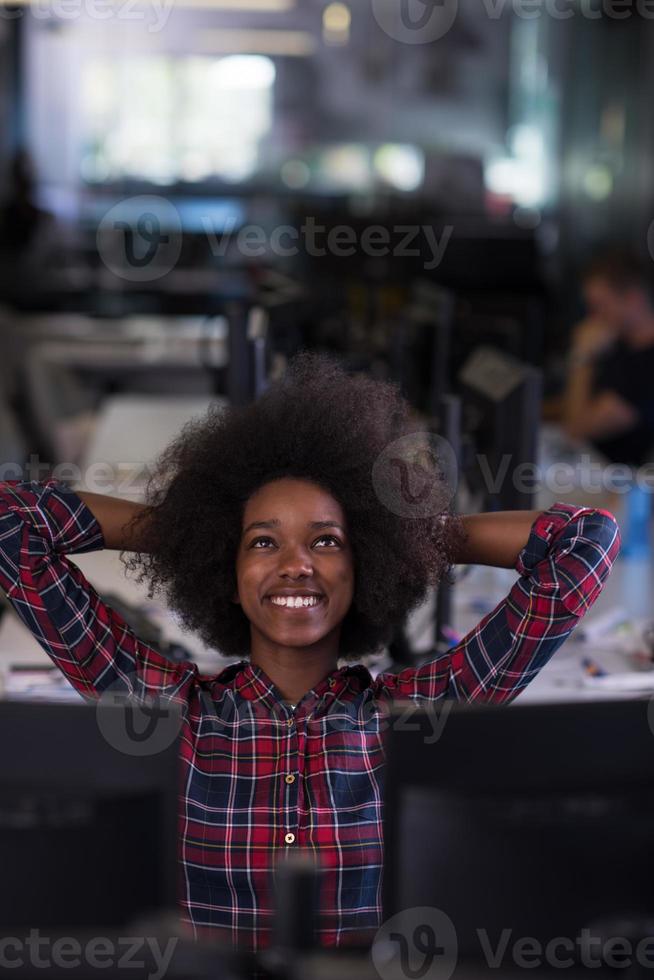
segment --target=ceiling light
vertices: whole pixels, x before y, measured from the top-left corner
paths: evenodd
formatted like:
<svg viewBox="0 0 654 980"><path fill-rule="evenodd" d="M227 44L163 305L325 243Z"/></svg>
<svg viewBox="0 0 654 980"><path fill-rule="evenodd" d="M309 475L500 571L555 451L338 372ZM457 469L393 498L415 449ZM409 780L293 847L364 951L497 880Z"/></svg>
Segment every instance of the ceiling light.
<svg viewBox="0 0 654 980"><path fill-rule="evenodd" d="M337 45L343 45L348 43L350 36L351 16L349 8L343 3L339 2L333 2L326 7L323 13L323 37L326 43Z"/></svg>

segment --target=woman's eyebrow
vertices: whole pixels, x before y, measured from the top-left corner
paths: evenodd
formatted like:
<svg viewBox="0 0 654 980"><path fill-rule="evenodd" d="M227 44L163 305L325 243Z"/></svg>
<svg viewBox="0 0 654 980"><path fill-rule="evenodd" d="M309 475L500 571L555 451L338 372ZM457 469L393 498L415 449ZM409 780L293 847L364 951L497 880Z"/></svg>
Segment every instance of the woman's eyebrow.
<svg viewBox="0 0 654 980"><path fill-rule="evenodd" d="M242 533L244 535L253 528L270 528L279 526L281 522L277 519L272 519L267 521L257 521L253 522L246 527ZM334 521L315 521L307 523L307 527L314 529L331 527L336 528L346 533L342 525Z"/></svg>

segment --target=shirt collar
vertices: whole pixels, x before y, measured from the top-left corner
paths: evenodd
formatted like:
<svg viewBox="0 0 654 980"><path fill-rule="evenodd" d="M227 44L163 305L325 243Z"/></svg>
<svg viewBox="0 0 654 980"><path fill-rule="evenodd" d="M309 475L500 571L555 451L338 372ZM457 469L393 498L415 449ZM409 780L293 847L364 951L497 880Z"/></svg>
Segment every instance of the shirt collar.
<svg viewBox="0 0 654 980"><path fill-rule="evenodd" d="M347 664L339 668L336 668L305 694L298 704L296 715L303 714L315 708L319 711L338 699L350 700L373 683L369 670L362 664ZM281 705L287 708L279 691L262 668L245 659L227 666L215 679L219 683L227 686L247 700L260 701L272 709Z"/></svg>

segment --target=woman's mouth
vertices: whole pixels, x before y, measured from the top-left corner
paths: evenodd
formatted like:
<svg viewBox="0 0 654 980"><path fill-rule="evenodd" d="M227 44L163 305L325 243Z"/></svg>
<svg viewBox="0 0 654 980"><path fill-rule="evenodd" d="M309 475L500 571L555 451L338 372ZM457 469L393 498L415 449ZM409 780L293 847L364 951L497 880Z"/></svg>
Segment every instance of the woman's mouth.
<svg viewBox="0 0 654 980"><path fill-rule="evenodd" d="M296 612L303 611L310 611L319 607L325 600L325 596L308 595L306 596L270 596L266 597L268 602L277 609Z"/></svg>

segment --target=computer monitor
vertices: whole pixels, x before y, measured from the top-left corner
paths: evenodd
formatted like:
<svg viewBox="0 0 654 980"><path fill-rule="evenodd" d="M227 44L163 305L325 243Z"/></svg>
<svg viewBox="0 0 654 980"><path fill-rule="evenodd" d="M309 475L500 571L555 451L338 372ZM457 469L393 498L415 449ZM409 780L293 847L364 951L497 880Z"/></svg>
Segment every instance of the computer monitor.
<svg viewBox="0 0 654 980"><path fill-rule="evenodd" d="M0 889L0 936L26 935L30 929L80 931L98 928L116 930L150 917L176 913L177 852L178 738L181 725L178 709L166 703L148 708L132 707L103 698L98 703L47 703L0 701L0 863L2 882Z"/></svg>
<svg viewBox="0 0 654 980"><path fill-rule="evenodd" d="M419 708L412 702L397 702L388 720L385 801L384 922L405 911L431 909L444 938L440 945L460 962L496 966L498 977L531 947L531 966L537 965L533 951L539 949L543 968L556 966L547 957L583 964L583 956L597 957L602 943L617 938L630 942L632 959L642 938L654 935L654 881L651 858L654 853L654 741L647 701L622 701L500 707L455 705L446 701ZM426 913L412 911L406 920L417 929ZM650 940L650 965L654 965L654 940ZM562 944L548 947L558 937Z"/></svg>
<svg viewBox="0 0 654 980"><path fill-rule="evenodd" d="M478 347L470 356L459 373L463 410L463 427L472 445L472 457L463 462L471 487L483 492L485 510L535 509L537 483L535 469L538 459L538 440L541 412L542 376L539 370L493 347Z"/></svg>

